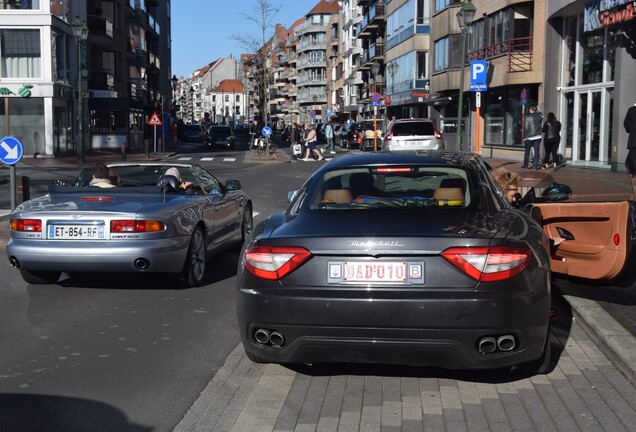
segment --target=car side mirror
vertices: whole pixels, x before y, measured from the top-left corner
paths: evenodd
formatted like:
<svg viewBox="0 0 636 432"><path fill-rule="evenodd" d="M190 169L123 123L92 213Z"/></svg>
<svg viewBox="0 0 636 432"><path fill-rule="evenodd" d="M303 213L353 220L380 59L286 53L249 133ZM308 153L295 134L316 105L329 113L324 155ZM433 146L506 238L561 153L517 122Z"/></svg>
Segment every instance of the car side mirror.
<svg viewBox="0 0 636 432"><path fill-rule="evenodd" d="M290 203L293 201L296 196L298 192L298 190L293 190L288 192L288 196L287 198Z"/></svg>
<svg viewBox="0 0 636 432"><path fill-rule="evenodd" d="M239 180L227 180L225 184L225 186L226 190L231 191L236 190L240 190L241 188L241 184Z"/></svg>
<svg viewBox="0 0 636 432"><path fill-rule="evenodd" d="M569 186L562 184L557 183L553 183L546 187L543 191L541 197L547 201L564 201L570 199L572 194L572 190Z"/></svg>

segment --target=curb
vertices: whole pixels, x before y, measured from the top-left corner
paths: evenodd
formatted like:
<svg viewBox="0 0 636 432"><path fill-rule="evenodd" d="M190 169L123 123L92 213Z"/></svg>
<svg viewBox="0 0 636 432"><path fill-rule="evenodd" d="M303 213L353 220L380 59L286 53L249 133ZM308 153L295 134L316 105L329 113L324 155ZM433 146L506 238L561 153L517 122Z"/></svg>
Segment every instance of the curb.
<svg viewBox="0 0 636 432"><path fill-rule="evenodd" d="M610 360L627 378L632 384L636 385L636 338L618 322L596 301L569 295L563 295L564 299L571 305L575 318L592 341L606 353L611 353Z"/></svg>

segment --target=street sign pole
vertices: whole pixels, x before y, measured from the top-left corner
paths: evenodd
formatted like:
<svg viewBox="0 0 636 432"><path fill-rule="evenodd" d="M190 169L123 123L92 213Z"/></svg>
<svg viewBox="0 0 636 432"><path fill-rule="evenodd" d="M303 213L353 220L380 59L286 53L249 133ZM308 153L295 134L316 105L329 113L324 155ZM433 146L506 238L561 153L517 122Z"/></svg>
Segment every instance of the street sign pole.
<svg viewBox="0 0 636 432"><path fill-rule="evenodd" d="M157 151L157 127L155 124L154 129L154 152L156 155Z"/></svg>
<svg viewBox="0 0 636 432"><path fill-rule="evenodd" d="M480 149L480 117L481 97L481 93L482 92L478 91L475 93L476 97L476 115L475 146L475 153L479 155Z"/></svg>
<svg viewBox="0 0 636 432"><path fill-rule="evenodd" d="M377 151L378 149L377 146L377 113L378 109L377 106L374 106L374 151L378 152Z"/></svg>
<svg viewBox="0 0 636 432"><path fill-rule="evenodd" d="M17 187L15 165L22 159L24 152L24 148L21 142L17 138L10 136L6 136L0 139L0 161L10 167L10 183L11 205L11 211L15 210L17 203Z"/></svg>

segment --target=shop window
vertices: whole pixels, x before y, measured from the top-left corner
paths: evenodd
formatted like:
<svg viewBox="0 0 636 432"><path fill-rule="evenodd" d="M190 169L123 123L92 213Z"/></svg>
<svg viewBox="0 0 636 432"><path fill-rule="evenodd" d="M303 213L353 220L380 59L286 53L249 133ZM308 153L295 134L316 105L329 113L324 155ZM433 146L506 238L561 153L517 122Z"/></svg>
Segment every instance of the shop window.
<svg viewBox="0 0 636 432"><path fill-rule="evenodd" d="M36 29L4 29L0 31L0 73L2 78L41 78L41 64L40 31Z"/></svg>
<svg viewBox="0 0 636 432"><path fill-rule="evenodd" d="M0 2L0 9L4 9L31 10L40 10L40 0L4 0Z"/></svg>

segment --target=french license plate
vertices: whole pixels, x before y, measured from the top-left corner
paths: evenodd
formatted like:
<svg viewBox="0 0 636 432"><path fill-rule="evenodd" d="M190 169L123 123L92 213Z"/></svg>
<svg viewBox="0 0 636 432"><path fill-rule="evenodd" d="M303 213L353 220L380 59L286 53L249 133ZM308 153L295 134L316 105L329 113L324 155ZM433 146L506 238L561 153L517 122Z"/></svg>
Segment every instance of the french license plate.
<svg viewBox="0 0 636 432"><path fill-rule="evenodd" d="M48 225L48 239L62 239L85 240L104 239L104 225Z"/></svg>
<svg viewBox="0 0 636 432"><path fill-rule="evenodd" d="M386 261L381 262L375 261L354 261L352 262L328 262L328 269L329 273L328 278L328 283L387 283L410 284L424 284L424 262Z"/></svg>

